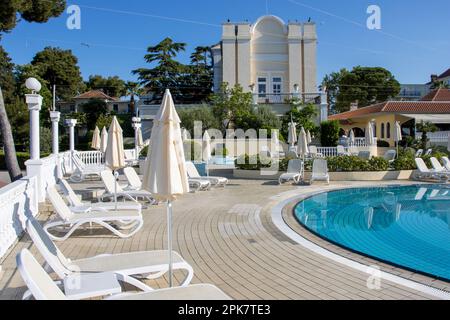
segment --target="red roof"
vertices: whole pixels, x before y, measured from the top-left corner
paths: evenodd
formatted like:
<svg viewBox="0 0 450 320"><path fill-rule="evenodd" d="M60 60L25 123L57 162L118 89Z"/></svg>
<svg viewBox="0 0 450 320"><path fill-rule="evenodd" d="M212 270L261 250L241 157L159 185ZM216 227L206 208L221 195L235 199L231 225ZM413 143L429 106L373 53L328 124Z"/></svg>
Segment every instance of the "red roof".
<svg viewBox="0 0 450 320"><path fill-rule="evenodd" d="M79 95L74 98L75 99L100 99L105 100L116 101L119 99L111 97L100 90L92 90L85 93Z"/></svg>
<svg viewBox="0 0 450 320"><path fill-rule="evenodd" d="M445 77L450 77L450 68L447 70L438 77L438 79L447 78Z"/></svg>
<svg viewBox="0 0 450 320"><path fill-rule="evenodd" d="M421 99L421 101L450 101L450 91L449 89L441 88L440 89L434 90Z"/></svg>

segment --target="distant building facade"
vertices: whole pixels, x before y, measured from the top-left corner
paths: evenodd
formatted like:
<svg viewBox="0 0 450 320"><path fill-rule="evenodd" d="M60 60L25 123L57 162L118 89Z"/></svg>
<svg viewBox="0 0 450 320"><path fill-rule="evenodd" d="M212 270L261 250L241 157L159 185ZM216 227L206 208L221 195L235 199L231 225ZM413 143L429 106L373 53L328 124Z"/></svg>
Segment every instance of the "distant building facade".
<svg viewBox="0 0 450 320"><path fill-rule="evenodd" d="M278 17L270 15L259 18L253 25L247 22L227 22L222 25L222 37L220 43L212 47L214 70L214 88L216 93L224 81L231 87L238 83L242 86L245 91L251 91L259 96L261 101L283 102L283 98L287 98L294 93L317 93L317 75L316 58L317 42L316 25L311 22L302 23L296 22L290 22L286 23Z"/></svg>
<svg viewBox="0 0 450 320"><path fill-rule="evenodd" d="M58 107L59 111L63 113L80 112L84 112L82 105L92 100L103 100L107 105L109 112L113 112L117 114L125 114L130 112L130 102L128 101L121 100L118 98L111 97L100 90L92 90L74 97L71 101L65 102L59 102Z"/></svg>

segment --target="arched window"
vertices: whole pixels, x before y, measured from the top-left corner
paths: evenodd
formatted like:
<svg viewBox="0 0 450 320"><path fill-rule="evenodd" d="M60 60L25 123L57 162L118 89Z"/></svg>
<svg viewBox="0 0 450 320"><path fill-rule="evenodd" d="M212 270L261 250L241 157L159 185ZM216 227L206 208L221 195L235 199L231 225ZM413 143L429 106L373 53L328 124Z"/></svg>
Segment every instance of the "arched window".
<svg viewBox="0 0 450 320"><path fill-rule="evenodd" d="M385 125L383 122L381 125L381 138L384 139L385 137Z"/></svg>
<svg viewBox="0 0 450 320"><path fill-rule="evenodd" d="M387 126L387 134L386 132L387 139L390 139L391 137L391 125L388 121Z"/></svg>

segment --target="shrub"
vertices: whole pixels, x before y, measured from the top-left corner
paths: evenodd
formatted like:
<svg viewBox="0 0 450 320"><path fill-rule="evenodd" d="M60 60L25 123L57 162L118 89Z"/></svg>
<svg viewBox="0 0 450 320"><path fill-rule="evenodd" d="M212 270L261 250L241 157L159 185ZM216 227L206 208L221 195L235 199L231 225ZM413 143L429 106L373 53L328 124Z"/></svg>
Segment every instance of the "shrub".
<svg viewBox="0 0 450 320"><path fill-rule="evenodd" d="M389 168L389 162L383 158L381 157L374 157L369 160L368 159L369 170L367 171L387 171Z"/></svg>
<svg viewBox="0 0 450 320"><path fill-rule="evenodd" d="M340 131L339 122L337 121L326 121L321 123L321 130L320 128L321 133L320 135L321 141L321 145L324 147L335 147L338 145L339 137L339 129Z"/></svg>
<svg viewBox="0 0 450 320"><path fill-rule="evenodd" d="M398 171L403 170L413 170L417 169L417 167L415 163L414 154L410 152L401 152L398 157L391 165L393 169Z"/></svg>
<svg viewBox="0 0 450 320"><path fill-rule="evenodd" d="M225 157L227 157L229 153L227 149L228 148L226 148L222 146L216 146L216 147L212 152L212 156Z"/></svg>
<svg viewBox="0 0 450 320"><path fill-rule="evenodd" d="M259 155L254 155L250 156L246 154L239 157L235 160L235 165L237 169L244 170L259 170L263 168L270 168L272 163L270 158L263 158Z"/></svg>
<svg viewBox="0 0 450 320"><path fill-rule="evenodd" d="M388 148L390 147L390 145L387 141L381 140L377 140L377 147Z"/></svg>
<svg viewBox="0 0 450 320"><path fill-rule="evenodd" d="M19 163L19 167L23 170L25 170L26 169L25 162L30 159L30 154L27 152L16 152L17 158ZM1 150L0 152L0 170L7 170L6 166L4 153ZM42 157L46 157L50 154L46 153L42 153L41 156Z"/></svg>
<svg viewBox="0 0 450 320"><path fill-rule="evenodd" d="M149 148L149 146L146 146L143 148L142 149L140 153L140 156L147 157Z"/></svg>

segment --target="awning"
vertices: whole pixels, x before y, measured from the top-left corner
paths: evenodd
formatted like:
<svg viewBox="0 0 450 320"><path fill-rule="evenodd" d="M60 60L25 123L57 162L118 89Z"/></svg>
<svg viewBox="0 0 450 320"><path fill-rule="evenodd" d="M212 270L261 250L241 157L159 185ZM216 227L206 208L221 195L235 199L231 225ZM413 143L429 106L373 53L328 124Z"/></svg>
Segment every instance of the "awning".
<svg viewBox="0 0 450 320"><path fill-rule="evenodd" d="M429 122L437 124L450 124L450 114L402 114L402 116L415 119L416 122L424 121L425 122Z"/></svg>

